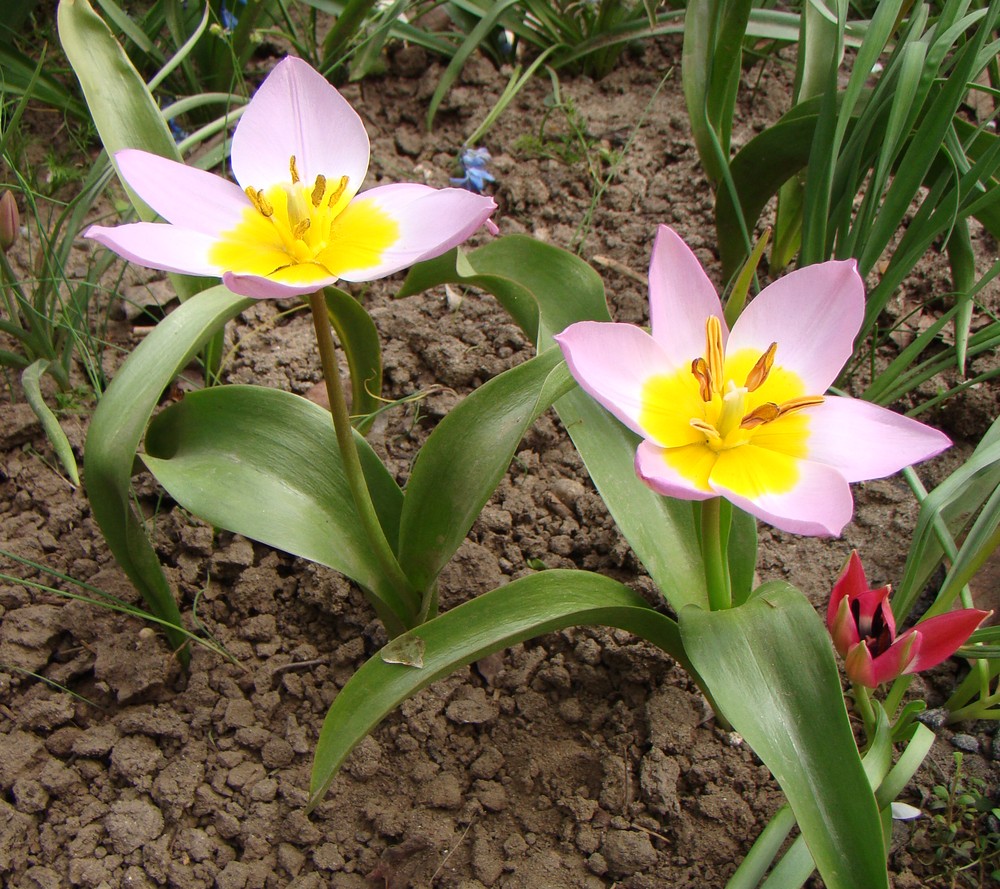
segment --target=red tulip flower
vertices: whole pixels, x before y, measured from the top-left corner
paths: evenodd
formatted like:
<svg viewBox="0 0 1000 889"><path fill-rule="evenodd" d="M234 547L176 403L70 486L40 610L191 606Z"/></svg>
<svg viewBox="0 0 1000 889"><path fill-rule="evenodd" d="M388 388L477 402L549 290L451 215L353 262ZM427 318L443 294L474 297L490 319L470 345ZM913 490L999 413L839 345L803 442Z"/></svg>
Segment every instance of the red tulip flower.
<svg viewBox="0 0 1000 889"><path fill-rule="evenodd" d="M860 558L854 550L833 588L828 608L827 622L835 647L845 661L845 670L851 681L870 689L900 676L925 670L943 662L965 643L975 630L992 612L970 609L954 611L925 620L897 638L895 621L889 602L890 589L888 585L873 590L869 588Z"/></svg>

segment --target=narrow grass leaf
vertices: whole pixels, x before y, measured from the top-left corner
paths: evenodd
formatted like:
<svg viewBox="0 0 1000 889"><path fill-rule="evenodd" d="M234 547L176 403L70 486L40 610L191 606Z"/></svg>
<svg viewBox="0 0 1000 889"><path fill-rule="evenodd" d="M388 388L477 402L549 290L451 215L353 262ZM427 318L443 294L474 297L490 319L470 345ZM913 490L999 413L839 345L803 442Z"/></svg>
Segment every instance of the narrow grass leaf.
<svg viewBox="0 0 1000 889"><path fill-rule="evenodd" d="M57 457L73 484L78 487L80 482L76 459L69 441L56 416L45 402L41 389L41 377L49 366L49 361L39 358L22 372L21 381L26 400L38 418L46 435Z"/></svg>

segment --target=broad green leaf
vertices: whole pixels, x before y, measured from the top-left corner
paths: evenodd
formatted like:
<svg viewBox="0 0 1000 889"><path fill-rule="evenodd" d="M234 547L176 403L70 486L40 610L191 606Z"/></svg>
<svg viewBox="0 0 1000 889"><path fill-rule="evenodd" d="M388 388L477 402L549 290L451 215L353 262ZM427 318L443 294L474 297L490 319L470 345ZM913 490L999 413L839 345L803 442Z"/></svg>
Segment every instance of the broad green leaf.
<svg viewBox="0 0 1000 889"><path fill-rule="evenodd" d="M253 386L225 386L194 392L156 416L147 433L143 461L168 493L187 509L208 522L340 571L374 593L396 615L407 615L411 606L399 600L373 555L357 515L342 464L329 412L301 397L283 391ZM391 546L396 545L402 493L384 466L362 437L354 436L377 514Z"/></svg>
<svg viewBox="0 0 1000 889"><path fill-rule="evenodd" d="M657 495L636 478L633 462L639 439L578 388L559 398L555 407L615 521L674 609L690 603L707 603L704 575L690 504ZM599 275L583 260L569 252L524 236L515 235L497 239L467 255L456 251L412 268L399 295L406 296L443 283L468 284L492 292L541 351L549 348L551 335L580 320L610 321L603 285Z"/></svg>
<svg viewBox="0 0 1000 889"><path fill-rule="evenodd" d="M555 407L580 454L595 485L616 523L664 596L676 612L687 605L707 606L708 598L700 549L697 539L694 515L690 503L657 495L639 479L634 468L634 458L640 439L581 389L577 389L560 398Z"/></svg>
<svg viewBox="0 0 1000 889"><path fill-rule="evenodd" d="M74 485L79 487L80 481L76 460L69 441L57 418L46 403L42 394L40 382L42 375L49 366L49 361L45 359L38 359L25 369L20 377L27 401L38 418L57 457Z"/></svg>
<svg viewBox="0 0 1000 889"><path fill-rule="evenodd" d="M162 619L178 625L181 619L174 596L146 534L145 526L131 504L130 481L136 452L148 422L164 390L204 344L232 318L253 304L252 300L236 296L220 285L197 294L160 322L127 359L101 399L91 421L85 445L84 464L85 485L93 514L114 556L143 597L151 611ZM177 647L185 641L182 636L171 634L171 643Z"/></svg>
<svg viewBox="0 0 1000 889"><path fill-rule="evenodd" d="M464 540L469 529L500 482L530 424L573 384L559 350L553 347L546 352L495 377L465 398L439 423L421 449L408 480L400 524L399 557L401 567L417 589L427 590Z"/></svg>
<svg viewBox="0 0 1000 889"><path fill-rule="evenodd" d="M764 882L760 882L796 821L787 804L779 810L759 837L731 880L727 884L727 889L765 889L799 889L816 868L802 835L798 836L777 862ZM912 738L894 766L889 770L891 749L888 723L882 708L875 702L880 722L873 745L866 752L863 759L867 774L877 788L876 799L882 815L883 835L887 842L891 836L891 804L909 782L922 763L934 741L934 734L924 726L917 725Z"/></svg>
<svg viewBox="0 0 1000 889"><path fill-rule="evenodd" d="M416 668L388 662L377 654L364 664L338 693L325 718L317 744L310 785L310 808L318 805L350 751L401 702L437 680L482 657L544 633L578 625L605 625L624 629L650 641L686 666L687 662L675 622L650 608L638 593L607 577L583 571L555 569L520 579L471 600L419 626L393 641L394 646L407 637L424 641L424 667Z"/></svg>
<svg viewBox="0 0 1000 889"><path fill-rule="evenodd" d="M456 250L430 261L418 264L411 269L398 295L405 297L444 283L454 283L478 287L494 295L525 333L543 351L549 346L548 337L578 320L610 320L602 280L595 270L580 258L562 249L523 235L509 235L492 241L468 254ZM539 330L540 312L543 324Z"/></svg>
<svg viewBox="0 0 1000 889"><path fill-rule="evenodd" d="M361 304L349 294L335 287L327 287L324 292L330 319L347 359L350 375L352 394L351 411L356 427L364 434L374 420L374 415L381 406L382 378L381 348L378 332L371 317Z"/></svg>
<svg viewBox="0 0 1000 889"><path fill-rule="evenodd" d="M749 601L737 608L712 612L689 606L680 613L681 637L688 656L725 717L747 741L781 785L819 871L828 889L876 889L888 886L879 812L851 731L830 639L820 617L800 592L782 581L763 584Z"/></svg>

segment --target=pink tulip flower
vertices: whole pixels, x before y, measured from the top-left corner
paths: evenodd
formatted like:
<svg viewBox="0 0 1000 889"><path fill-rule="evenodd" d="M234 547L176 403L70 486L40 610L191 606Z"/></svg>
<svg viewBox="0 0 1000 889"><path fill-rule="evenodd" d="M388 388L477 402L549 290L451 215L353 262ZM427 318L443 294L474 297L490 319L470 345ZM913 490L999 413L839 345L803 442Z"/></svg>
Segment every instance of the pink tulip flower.
<svg viewBox="0 0 1000 889"><path fill-rule="evenodd" d="M161 270L222 278L231 291L254 298L273 298L309 294L338 280L367 281L385 276L456 246L487 222L496 205L492 199L455 188L436 189L420 184L390 184L359 193L370 158L369 140L360 117L334 87L304 61L287 57L274 68L247 106L233 136L231 163L236 182L139 150L120 150L114 159L123 178L168 224L142 222L114 227L92 226L84 233L130 261Z"/></svg>
<svg viewBox="0 0 1000 889"><path fill-rule="evenodd" d="M824 395L851 355L864 312L864 289L854 261L831 261L799 269L769 285L747 307L729 332L718 295L692 252L672 229L661 225L654 243L649 274L651 334L631 324L580 321L556 336L571 371L584 390L644 439L636 454L636 473L656 492L681 499L702 500L720 496L782 530L809 535L838 535L853 513L849 483L886 476L940 452L951 443L943 433L865 401Z"/></svg>
<svg viewBox="0 0 1000 889"><path fill-rule="evenodd" d="M993 613L974 609L964 609L929 618L897 637L894 617L889 603L890 587L885 586L875 590L869 589L864 570L858 553L854 550L833 588L828 608L827 623L836 649L845 661L845 670L851 681L870 689L900 676L926 670L944 661L965 643L978 626Z"/></svg>

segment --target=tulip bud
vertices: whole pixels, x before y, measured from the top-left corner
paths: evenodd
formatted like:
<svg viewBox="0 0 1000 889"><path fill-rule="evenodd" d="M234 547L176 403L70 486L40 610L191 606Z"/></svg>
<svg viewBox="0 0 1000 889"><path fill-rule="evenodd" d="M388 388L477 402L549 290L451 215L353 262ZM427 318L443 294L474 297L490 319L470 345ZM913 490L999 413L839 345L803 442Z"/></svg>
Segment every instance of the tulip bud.
<svg viewBox="0 0 1000 889"><path fill-rule="evenodd" d="M18 238L20 221L16 202L13 193L7 188L0 196L0 248L6 253L14 244Z"/></svg>

